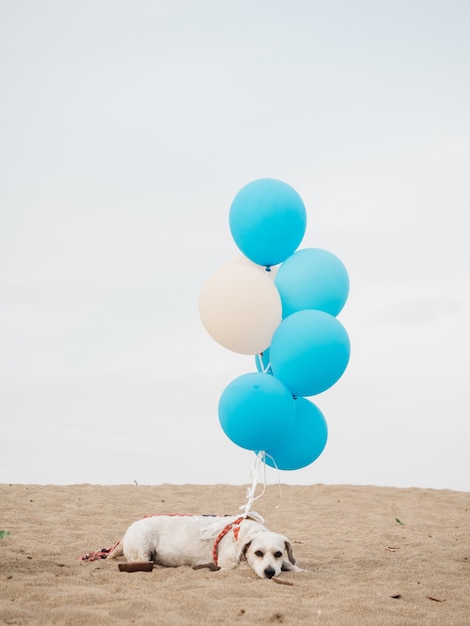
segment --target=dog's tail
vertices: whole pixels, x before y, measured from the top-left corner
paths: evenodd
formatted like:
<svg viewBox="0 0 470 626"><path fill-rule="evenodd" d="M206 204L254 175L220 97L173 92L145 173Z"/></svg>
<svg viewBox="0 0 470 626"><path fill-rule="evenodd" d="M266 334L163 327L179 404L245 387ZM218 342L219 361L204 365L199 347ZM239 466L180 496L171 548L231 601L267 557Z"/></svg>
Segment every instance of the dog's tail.
<svg viewBox="0 0 470 626"><path fill-rule="evenodd" d="M107 559L114 559L120 557L118 556L123 556L123 552L122 541L119 541L113 548L109 553L107 556Z"/></svg>

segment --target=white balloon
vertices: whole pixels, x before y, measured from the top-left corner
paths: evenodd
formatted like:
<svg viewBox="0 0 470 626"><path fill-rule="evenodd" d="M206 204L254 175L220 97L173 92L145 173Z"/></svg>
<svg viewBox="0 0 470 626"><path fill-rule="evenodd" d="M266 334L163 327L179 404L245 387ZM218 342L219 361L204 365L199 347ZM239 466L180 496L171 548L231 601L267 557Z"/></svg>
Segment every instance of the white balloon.
<svg viewBox="0 0 470 626"><path fill-rule="evenodd" d="M228 263L208 278L201 290L199 302L199 312L203 325L211 337L224 347L237 353L254 355L269 347L272 337L282 318L282 305L279 293L273 282L265 273L254 267L238 263Z"/></svg>

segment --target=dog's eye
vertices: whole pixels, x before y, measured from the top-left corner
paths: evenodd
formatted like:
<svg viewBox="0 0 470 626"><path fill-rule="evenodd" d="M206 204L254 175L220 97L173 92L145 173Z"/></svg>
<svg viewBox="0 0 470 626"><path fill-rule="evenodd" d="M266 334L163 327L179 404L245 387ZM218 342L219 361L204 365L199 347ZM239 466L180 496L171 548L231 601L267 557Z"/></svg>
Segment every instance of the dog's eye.
<svg viewBox="0 0 470 626"><path fill-rule="evenodd" d="M279 551L277 551L274 555L274 556L276 559L281 558L283 553Z"/></svg>
<svg viewBox="0 0 470 626"><path fill-rule="evenodd" d="M258 557L262 558L264 555L264 554L261 550L257 550L256 552L255 550L255 555Z"/></svg>

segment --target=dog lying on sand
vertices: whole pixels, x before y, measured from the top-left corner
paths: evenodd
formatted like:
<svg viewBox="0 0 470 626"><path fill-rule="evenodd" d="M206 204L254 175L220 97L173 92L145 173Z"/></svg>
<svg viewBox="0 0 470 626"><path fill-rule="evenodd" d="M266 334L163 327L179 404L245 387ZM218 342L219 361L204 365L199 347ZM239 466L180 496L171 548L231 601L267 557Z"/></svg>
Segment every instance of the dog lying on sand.
<svg viewBox="0 0 470 626"><path fill-rule="evenodd" d="M291 543L286 536L269 531L263 524L260 516L253 512L244 516L180 515L158 515L146 517L131 524L118 544L107 557L111 559L124 555L128 562L139 562L150 561L162 566L175 567L184 565L196 567L204 567L229 569L236 567L244 559L259 577L270 579L279 575L283 571L302 571L296 565Z"/></svg>

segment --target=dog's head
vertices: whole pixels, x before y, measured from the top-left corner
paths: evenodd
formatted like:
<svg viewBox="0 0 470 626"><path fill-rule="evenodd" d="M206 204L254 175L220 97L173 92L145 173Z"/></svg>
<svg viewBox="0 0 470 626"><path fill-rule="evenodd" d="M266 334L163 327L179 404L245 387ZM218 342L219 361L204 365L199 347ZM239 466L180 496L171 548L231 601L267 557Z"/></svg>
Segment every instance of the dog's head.
<svg viewBox="0 0 470 626"><path fill-rule="evenodd" d="M290 569L295 563L291 543L285 536L266 530L262 530L247 538L241 547L240 545L239 560L244 557L249 565L259 577L270 579L278 575L283 571ZM284 560L287 553L288 561Z"/></svg>

